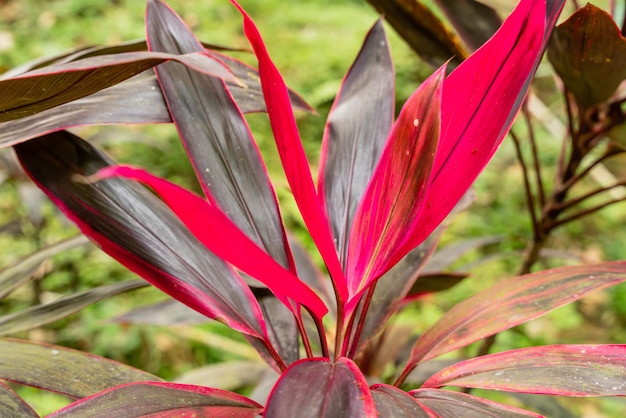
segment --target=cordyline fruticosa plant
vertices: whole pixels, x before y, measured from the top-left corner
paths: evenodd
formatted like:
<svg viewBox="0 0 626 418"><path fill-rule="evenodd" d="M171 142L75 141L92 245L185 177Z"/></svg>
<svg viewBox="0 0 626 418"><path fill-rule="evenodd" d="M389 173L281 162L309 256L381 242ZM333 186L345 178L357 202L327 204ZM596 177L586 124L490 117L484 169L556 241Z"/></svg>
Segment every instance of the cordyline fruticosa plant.
<svg viewBox="0 0 626 418"><path fill-rule="evenodd" d="M461 199L507 133L527 91L563 2L523 0L491 39L447 76L444 65L415 90L394 121L394 74L381 21L373 26L335 101L325 129L317 189L312 178L293 115L293 106L304 106L287 89L250 17L234 2L244 18L244 30L259 62L260 87L288 183L307 227L327 269L335 296L327 294L326 285L302 254L292 250L282 223L275 194L241 110L261 110L249 68L201 44L175 13L159 0L150 0L146 11L147 51L139 52L139 45L86 51L42 63L43 67L5 77L0 87L4 100L3 127L14 129L2 141L13 146L26 172L83 233L114 258L179 301L241 332L280 376L264 406L240 395L206 387L160 382L143 373L65 349L1 339L0 378L56 391L78 399L52 416L201 416L272 417L533 416L537 414L463 393L440 389L446 386L574 396L626 395L626 345L570 345L535 347L482 356L451 365L427 378L420 388L406 392L399 388L417 365L527 321L594 291L626 280L625 262L557 269L506 280L454 307L415 341L406 364L395 380L370 386L365 378L369 346L413 286L419 270L437 242L435 231ZM175 123L205 195L201 197L138 168L116 165L95 147L63 129L70 126L102 123L169 122ZM0 404L27 417L36 415L8 386L0 384ZM156 76L131 77L153 67ZM27 360L38 367L23 367Z"/></svg>

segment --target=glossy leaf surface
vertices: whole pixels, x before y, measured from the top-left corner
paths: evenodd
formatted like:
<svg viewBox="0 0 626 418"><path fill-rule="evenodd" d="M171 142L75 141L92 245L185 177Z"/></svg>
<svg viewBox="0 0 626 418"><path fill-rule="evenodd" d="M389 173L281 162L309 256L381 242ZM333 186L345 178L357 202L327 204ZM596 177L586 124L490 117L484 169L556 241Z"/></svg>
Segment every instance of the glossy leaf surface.
<svg viewBox="0 0 626 418"><path fill-rule="evenodd" d="M312 312L321 319L328 310L321 299L292 273L281 266L242 232L219 208L189 191L143 170L125 166L112 166L99 171L96 177L100 179L119 176L141 182L151 187L165 202L194 235L212 252L222 259L265 284L279 298L288 306L292 307L287 298L291 299L310 308Z"/></svg>
<svg viewBox="0 0 626 418"><path fill-rule="evenodd" d="M89 95L114 85L168 60L176 60L199 71L233 81L236 79L224 64L209 55L202 53L184 55L176 55L143 51L93 57L82 60L46 67L22 74L12 79L0 80L0 122L16 119L31 115Z"/></svg>
<svg viewBox="0 0 626 418"><path fill-rule="evenodd" d="M541 415L471 395L463 393L440 390L423 389L408 392L422 404L426 406L436 413L437 417L491 418L523 418L528 417L541 418Z"/></svg>
<svg viewBox="0 0 626 418"><path fill-rule="evenodd" d="M42 263L49 258L63 251L88 243L87 237L80 235L50 245L39 250L21 259L0 271L0 300L21 285L29 280Z"/></svg>
<svg viewBox="0 0 626 418"><path fill-rule="evenodd" d="M359 417L377 417L375 406L366 381L357 366L351 359L341 358L334 364L327 359L306 359L296 362L285 371L276 384L269 398L265 413L265 418L280 418L290 416L302 418Z"/></svg>
<svg viewBox="0 0 626 418"><path fill-rule="evenodd" d="M333 105L326 123L322 147L318 181L319 193L330 221L340 260L345 263L347 248L347 242L355 212L379 159L393 123L395 100L395 76L387 39L384 32L383 22L379 20L369 32L355 61L345 77Z"/></svg>
<svg viewBox="0 0 626 418"><path fill-rule="evenodd" d="M446 67L442 67L421 85L406 102L389 136L379 163L375 171L356 212L350 237L346 270L350 297L356 296L374 280L378 278L405 255L398 256L398 251L406 237L417 226L414 221L419 213L427 191L429 178L439 139L441 96Z"/></svg>
<svg viewBox="0 0 626 418"><path fill-rule="evenodd" d="M31 407L12 390L0 380L0 416L7 417L38 418L39 416Z"/></svg>
<svg viewBox="0 0 626 418"><path fill-rule="evenodd" d="M245 282L223 261L207 250L154 194L138 184L120 179L111 179L94 184L85 182L84 178L107 166L111 161L95 148L74 135L62 131L15 146L20 161L29 175L79 228L111 256L168 294L207 316L220 319L236 330L263 338L265 334L258 305Z"/></svg>
<svg viewBox="0 0 626 418"><path fill-rule="evenodd" d="M443 86L441 121L441 137L430 180L428 197L418 221L420 226L406 243L403 252L408 252L427 237L444 219L489 161L509 129L526 93L532 77L542 55L544 42L551 33L546 28L546 5L533 0L522 0L513 12L493 37L447 77Z"/></svg>
<svg viewBox="0 0 626 418"><path fill-rule="evenodd" d="M262 411L262 407L255 402L243 396L230 392L198 386L160 382L158 383L137 383L122 385L74 403L50 415L49 418L70 417L83 418L136 417L158 417L162 418L171 417L197 416L221 418L254 418Z"/></svg>
<svg viewBox="0 0 626 418"><path fill-rule="evenodd" d="M626 262L610 262L596 265L563 267L503 280L492 287L456 305L442 316L439 321L423 334L413 348L409 364L413 365L433 358L538 317L558 307L579 299L590 292L611 286L626 280Z"/></svg>
<svg viewBox="0 0 626 418"><path fill-rule="evenodd" d="M158 377L123 364L99 356L62 347L13 339L0 339L0 379L6 380L59 393L75 398L82 398L120 384L141 381L160 381Z"/></svg>
<svg viewBox="0 0 626 418"><path fill-rule="evenodd" d="M288 251L287 241L279 213L275 195L259 152L246 122L231 96L225 83L220 79L192 71L177 63L156 67L157 77L173 119L197 176L208 200L216 203L243 232L284 267L294 270ZM153 0L148 3L146 22L150 50L179 54L200 52L205 49L177 14L161 1Z"/></svg>
<svg viewBox="0 0 626 418"><path fill-rule="evenodd" d="M378 416L382 418L424 418L437 417L427 408L423 408L412 396L398 388L388 385L378 384L371 387L371 392L375 403Z"/></svg>
<svg viewBox="0 0 626 418"><path fill-rule="evenodd" d="M455 364L434 375L425 382L423 387L438 387L450 385L454 386L471 387L526 393L572 396L626 396L626 345L553 345L513 350L479 357Z"/></svg>
<svg viewBox="0 0 626 418"><path fill-rule="evenodd" d="M66 317L77 312L90 305L104 299L129 291L148 286L148 283L142 280L134 280L97 287L80 292L65 296L48 303L37 305L9 314L0 317L0 336L13 334L35 328L55 321Z"/></svg>
<svg viewBox="0 0 626 418"><path fill-rule="evenodd" d="M322 256L328 269L341 303L345 303L347 296L347 289L342 268L337 255L331 234L329 222L323 210L315 189L309 168L309 164L302 145L290 102L287 88L281 75L269 56L260 34L253 21L235 1L231 0L243 16L244 24L244 32L254 51L259 63L259 72L271 126L284 170L291 189L301 214L311 236Z"/></svg>

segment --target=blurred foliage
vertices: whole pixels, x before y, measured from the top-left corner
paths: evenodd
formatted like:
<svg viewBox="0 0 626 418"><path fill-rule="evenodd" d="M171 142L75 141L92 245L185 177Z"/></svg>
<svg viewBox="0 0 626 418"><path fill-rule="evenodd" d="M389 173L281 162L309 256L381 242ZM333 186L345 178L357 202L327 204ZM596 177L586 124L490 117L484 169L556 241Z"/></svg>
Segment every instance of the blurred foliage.
<svg viewBox="0 0 626 418"><path fill-rule="evenodd" d="M365 35L378 14L363 0L240 0L261 29L270 52L289 85L318 110L319 116L298 115L301 131L314 173L326 115L336 92ZM530 225L523 194L522 175L511 144L506 140L492 163L476 183L476 201L469 211L458 216L442 240L442 246L462 238L502 235L502 243L472 252L453 267L471 271L474 276L451 290L431 296L407 309L397 321L411 323L417 310L422 320L415 332L425 329L451 306L495 282L498 278L514 275L529 239ZM54 54L83 45L110 44L143 37L144 2L135 0L0 0L0 72L35 58ZM232 355L158 327L128 326L113 323L108 320L133 308L164 299L161 293L152 287L106 300L66 319L19 336L73 347L121 361L168 379L204 364L232 359ZM626 342L626 284L605 293L591 296L574 305L563 307L519 330L506 331L496 342L495 351L532 345L556 343ZM92 139L120 161L138 165L193 189L196 181L172 125L144 127L104 127L84 129L81 135ZM45 265L35 280L0 303L0 315L21 309L43 299L52 300L59 295L130 278L132 274L92 247L83 247L60 254ZM25 180L11 175L0 184L0 266L5 266L40 247L76 233L74 228L56 214L50 203L40 203L44 222L33 222L19 185ZM561 228L549 244L555 255L542 262L541 268L577 262L626 259L625 211L620 205ZM198 1L170 0L171 4L203 41L230 46L246 46L239 15L226 0ZM248 120L278 187L277 193L289 228L302 231L302 225L282 174L265 115L249 115ZM396 65L398 100L400 104L431 71L390 28L388 32ZM563 106L546 63L539 71L538 92L556 113ZM541 130L537 141L545 145L540 161L548 167L555 166L560 140ZM28 389L21 394L32 400L40 413L55 410L66 401ZM581 414L594 412L618 416L624 404L586 399L587 406L580 406ZM220 324L210 323L202 328L242 340ZM237 57L248 62L252 57L241 52ZM523 134L522 125L514 127Z"/></svg>

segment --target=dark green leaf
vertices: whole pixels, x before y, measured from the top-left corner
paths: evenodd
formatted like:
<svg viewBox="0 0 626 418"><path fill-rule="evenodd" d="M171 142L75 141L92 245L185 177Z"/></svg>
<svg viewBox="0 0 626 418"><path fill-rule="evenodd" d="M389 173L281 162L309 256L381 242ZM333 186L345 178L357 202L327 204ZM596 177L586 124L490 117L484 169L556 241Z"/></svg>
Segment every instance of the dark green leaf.
<svg viewBox="0 0 626 418"><path fill-rule="evenodd" d="M62 347L11 339L0 339L0 378L22 384L60 393L73 398L82 398L120 384L141 381L160 381L158 377L123 364L98 356Z"/></svg>
<svg viewBox="0 0 626 418"><path fill-rule="evenodd" d="M149 284L142 280L134 280L98 287L67 296L62 297L55 301L45 304L34 306L12 314L0 316L0 336L13 334L38 327L55 321L73 314L94 303L118 294L148 286Z"/></svg>

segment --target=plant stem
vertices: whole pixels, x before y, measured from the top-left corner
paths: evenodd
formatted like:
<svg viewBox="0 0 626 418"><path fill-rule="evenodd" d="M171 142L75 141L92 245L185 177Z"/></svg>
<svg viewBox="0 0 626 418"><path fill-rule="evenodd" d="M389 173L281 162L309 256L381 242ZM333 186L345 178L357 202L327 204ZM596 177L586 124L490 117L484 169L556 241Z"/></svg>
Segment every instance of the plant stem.
<svg viewBox="0 0 626 418"><path fill-rule="evenodd" d="M366 319L368 311L374 292L377 282L375 282L368 290L361 308L360 311L358 325L351 342L350 349L347 355L350 358L354 358L356 352Z"/></svg>

